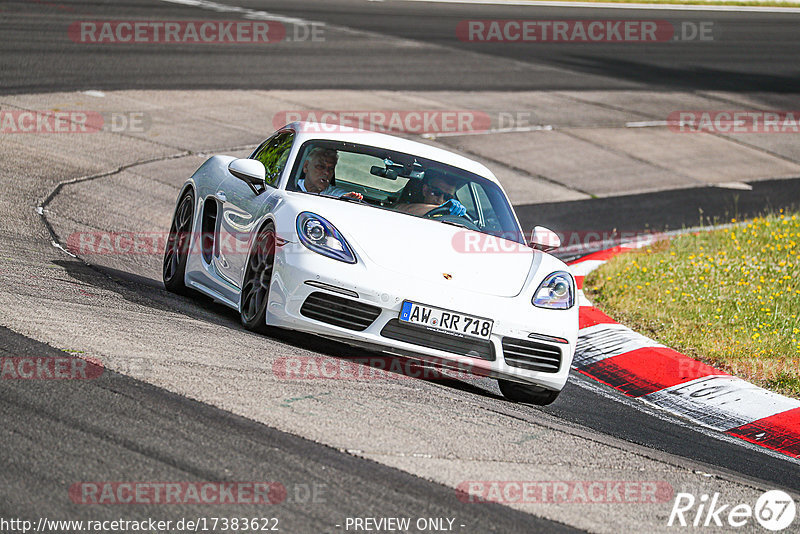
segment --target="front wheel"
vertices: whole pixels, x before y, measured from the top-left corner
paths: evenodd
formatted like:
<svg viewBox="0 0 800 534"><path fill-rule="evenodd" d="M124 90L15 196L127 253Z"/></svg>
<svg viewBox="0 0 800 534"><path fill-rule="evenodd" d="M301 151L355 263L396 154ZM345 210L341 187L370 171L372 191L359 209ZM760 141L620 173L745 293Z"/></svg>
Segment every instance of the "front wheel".
<svg viewBox="0 0 800 534"><path fill-rule="evenodd" d="M259 233L256 238L254 246L246 267L242 288L240 311L241 323L249 330L266 334L269 330L266 324L266 311L274 262L275 246L275 233L273 223L268 223Z"/></svg>
<svg viewBox="0 0 800 534"><path fill-rule="evenodd" d="M186 294L187 290L184 279L188 258L190 241L193 223L194 205L194 195L192 190L188 190L182 197L174 214L168 238L163 262L162 275L165 288L169 291L180 294Z"/></svg>
<svg viewBox="0 0 800 534"><path fill-rule="evenodd" d="M548 405L554 402L561 391L554 391L535 386L506 380L498 379L499 388L504 397L515 402L526 403L542 406Z"/></svg>

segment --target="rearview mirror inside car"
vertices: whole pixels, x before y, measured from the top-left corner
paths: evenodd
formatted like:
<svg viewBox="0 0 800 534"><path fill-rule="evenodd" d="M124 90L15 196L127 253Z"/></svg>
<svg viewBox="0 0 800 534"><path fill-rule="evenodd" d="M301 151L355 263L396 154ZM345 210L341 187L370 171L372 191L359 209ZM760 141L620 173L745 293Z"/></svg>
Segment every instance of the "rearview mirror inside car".
<svg viewBox="0 0 800 534"><path fill-rule="evenodd" d="M387 168L383 168L378 166L371 166L370 173L376 176L387 178L387 179L396 180L398 175L396 170Z"/></svg>

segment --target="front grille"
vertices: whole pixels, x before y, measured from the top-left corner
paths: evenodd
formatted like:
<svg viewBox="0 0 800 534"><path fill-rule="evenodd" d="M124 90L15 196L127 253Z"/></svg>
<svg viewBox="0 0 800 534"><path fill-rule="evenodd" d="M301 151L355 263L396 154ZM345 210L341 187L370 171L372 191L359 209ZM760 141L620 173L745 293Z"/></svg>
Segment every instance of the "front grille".
<svg viewBox="0 0 800 534"><path fill-rule="evenodd" d="M307 297L300 310L301 314L309 318L351 330L362 331L369 327L380 314L381 310L379 307L321 292L314 292Z"/></svg>
<svg viewBox="0 0 800 534"><path fill-rule="evenodd" d="M391 319L380 332L383 337L465 356L491 361L495 360L494 347L490 341L475 338L463 337L428 329L424 327L410 324L403 322L398 319Z"/></svg>
<svg viewBox="0 0 800 534"><path fill-rule="evenodd" d="M503 337L502 341L502 345L505 361L510 366L521 368L534 371L554 373L558 371L561 364L561 350L557 347L542 343L531 341Z"/></svg>

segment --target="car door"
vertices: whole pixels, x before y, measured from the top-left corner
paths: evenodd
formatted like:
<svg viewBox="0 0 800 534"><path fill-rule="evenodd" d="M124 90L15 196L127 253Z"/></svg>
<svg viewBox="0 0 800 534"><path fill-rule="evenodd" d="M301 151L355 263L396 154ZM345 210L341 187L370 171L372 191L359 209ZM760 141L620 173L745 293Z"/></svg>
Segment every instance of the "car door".
<svg viewBox="0 0 800 534"><path fill-rule="evenodd" d="M295 135L292 130L278 132L263 143L249 158L263 162L266 170L266 189L256 195L249 184L237 178L230 176L224 180L217 195L221 208L218 245L215 249L215 266L218 273L229 282L239 288L243 275L248 253L250 237L255 230L254 226L260 219L263 206L275 192L288 158Z"/></svg>

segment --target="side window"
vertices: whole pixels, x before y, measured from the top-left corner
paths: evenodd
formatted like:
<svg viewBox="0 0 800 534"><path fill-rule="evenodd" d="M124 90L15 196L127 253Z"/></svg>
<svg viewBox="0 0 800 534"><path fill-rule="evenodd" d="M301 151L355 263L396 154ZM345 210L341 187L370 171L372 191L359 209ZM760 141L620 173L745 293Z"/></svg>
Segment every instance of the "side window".
<svg viewBox="0 0 800 534"><path fill-rule="evenodd" d="M266 170L266 183L274 188L287 162L290 151L295 135L293 131L286 131L277 134L263 143L251 157L263 163Z"/></svg>

